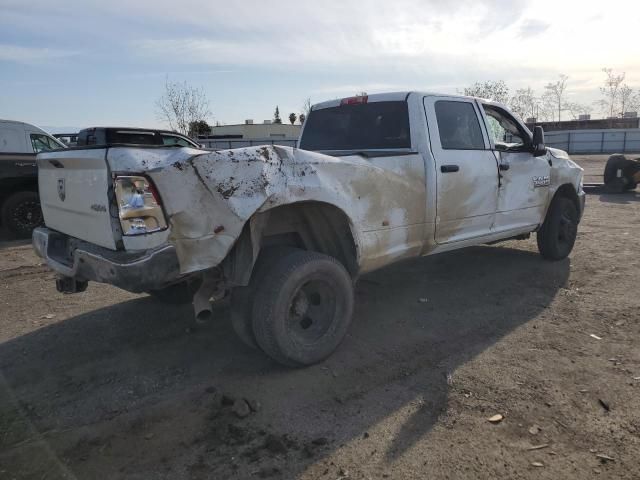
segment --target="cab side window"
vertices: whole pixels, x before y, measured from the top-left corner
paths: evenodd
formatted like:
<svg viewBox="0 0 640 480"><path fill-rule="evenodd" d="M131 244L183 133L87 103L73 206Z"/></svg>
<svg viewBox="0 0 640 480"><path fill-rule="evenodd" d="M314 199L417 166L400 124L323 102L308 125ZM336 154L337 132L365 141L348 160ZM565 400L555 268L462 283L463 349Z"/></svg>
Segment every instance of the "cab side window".
<svg viewBox="0 0 640 480"><path fill-rule="evenodd" d="M35 153L39 153L45 151L62 148L62 147L46 135L40 134L30 134L31 144Z"/></svg>
<svg viewBox="0 0 640 480"><path fill-rule="evenodd" d="M185 147L192 147L193 145L187 141L185 139L178 136L170 135L162 135L162 140L164 145L179 145Z"/></svg>
<svg viewBox="0 0 640 480"><path fill-rule="evenodd" d="M526 146L528 142L528 137L518 122L506 112L496 107L489 105L483 105L487 120L488 133L494 144L496 150L517 150Z"/></svg>
<svg viewBox="0 0 640 480"><path fill-rule="evenodd" d="M448 150L484 150L485 146L478 118L472 103L456 101L436 101L435 108L441 144L443 149Z"/></svg>

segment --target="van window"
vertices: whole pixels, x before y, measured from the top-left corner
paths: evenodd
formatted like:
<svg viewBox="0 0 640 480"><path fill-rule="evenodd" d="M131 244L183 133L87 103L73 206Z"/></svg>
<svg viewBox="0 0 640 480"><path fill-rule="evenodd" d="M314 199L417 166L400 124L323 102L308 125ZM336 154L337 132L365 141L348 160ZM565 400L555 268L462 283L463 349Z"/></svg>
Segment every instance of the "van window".
<svg viewBox="0 0 640 480"><path fill-rule="evenodd" d="M305 122L305 126L299 147L308 150L328 151L333 150L362 150L407 148L411 146L408 109L406 101L386 101L349 105L313 110Z"/></svg>
<svg viewBox="0 0 640 480"><path fill-rule="evenodd" d="M435 109L441 144L442 148L446 150L484 150L485 146L478 118L472 103L468 102L454 101L437 101L435 104Z"/></svg>
<svg viewBox="0 0 640 480"><path fill-rule="evenodd" d="M30 137L34 153L39 153L45 151L63 148L59 143L47 135L43 134L35 134L31 133Z"/></svg>

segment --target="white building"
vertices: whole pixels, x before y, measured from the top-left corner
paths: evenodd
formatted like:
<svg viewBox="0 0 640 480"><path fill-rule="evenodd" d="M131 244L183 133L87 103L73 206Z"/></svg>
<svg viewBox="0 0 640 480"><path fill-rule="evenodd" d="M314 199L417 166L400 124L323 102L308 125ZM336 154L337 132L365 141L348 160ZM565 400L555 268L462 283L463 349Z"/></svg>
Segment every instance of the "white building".
<svg viewBox="0 0 640 480"><path fill-rule="evenodd" d="M281 124L276 124L269 120L267 120L262 123L254 123L253 120L246 120L244 124L212 126L209 135L200 135L197 140L208 148L237 148L245 146L267 144L271 144L295 146L301 131L301 125Z"/></svg>

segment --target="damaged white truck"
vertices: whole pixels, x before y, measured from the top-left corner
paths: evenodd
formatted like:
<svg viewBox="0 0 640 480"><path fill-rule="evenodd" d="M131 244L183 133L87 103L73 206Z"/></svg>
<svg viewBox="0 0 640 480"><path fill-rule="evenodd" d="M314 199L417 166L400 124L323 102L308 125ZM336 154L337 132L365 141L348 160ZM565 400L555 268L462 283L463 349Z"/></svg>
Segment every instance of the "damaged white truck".
<svg viewBox="0 0 640 480"><path fill-rule="evenodd" d="M330 355L344 338L352 317L355 283L360 275L404 259L504 240L526 238L536 231L539 251L545 259L562 260L572 251L584 205L583 172L564 152L545 147L541 127L532 132L503 105L477 98L413 92L401 92L349 98L314 105L302 131L298 148L270 146L214 151L177 147L98 145L38 154L40 196L46 226L33 231L34 249L58 275L57 290L67 293L85 290L88 281L108 283L132 292L148 292L162 301L193 302L197 319L211 315L210 298L230 291L232 325L244 342L259 348L280 363L292 366L312 365Z"/></svg>

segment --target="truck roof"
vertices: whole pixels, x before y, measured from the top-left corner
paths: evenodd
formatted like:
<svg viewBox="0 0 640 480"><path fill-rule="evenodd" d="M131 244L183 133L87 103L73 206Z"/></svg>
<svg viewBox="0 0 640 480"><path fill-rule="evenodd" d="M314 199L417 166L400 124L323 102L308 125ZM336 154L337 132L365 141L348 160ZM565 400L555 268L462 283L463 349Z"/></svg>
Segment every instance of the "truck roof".
<svg viewBox="0 0 640 480"><path fill-rule="evenodd" d="M467 96L459 94L453 94L437 92L419 91L400 91L396 92L386 92L367 95L367 103L390 101L405 101L410 95L414 93L427 96L440 96L455 97L471 99L479 99L485 101L489 101L489 100L476 97ZM359 98L356 96L348 97L336 99L318 103L312 106L312 110L315 110L340 106L345 100Z"/></svg>

